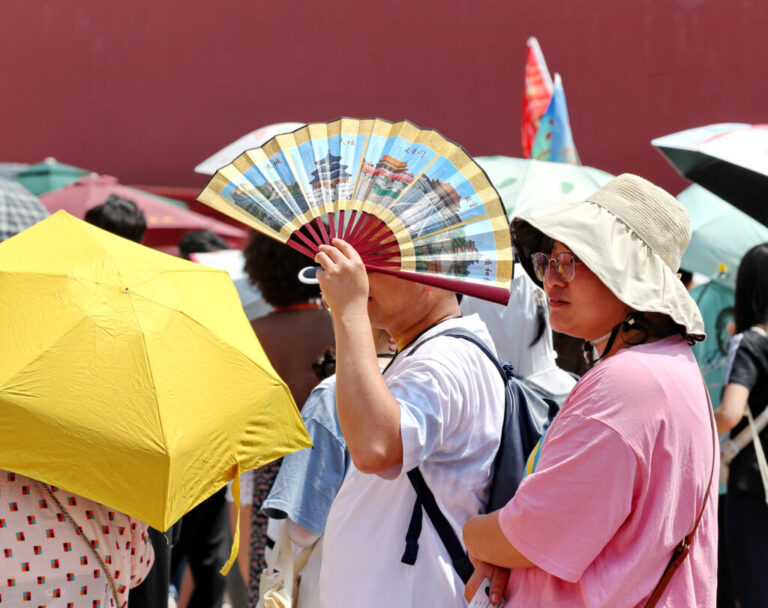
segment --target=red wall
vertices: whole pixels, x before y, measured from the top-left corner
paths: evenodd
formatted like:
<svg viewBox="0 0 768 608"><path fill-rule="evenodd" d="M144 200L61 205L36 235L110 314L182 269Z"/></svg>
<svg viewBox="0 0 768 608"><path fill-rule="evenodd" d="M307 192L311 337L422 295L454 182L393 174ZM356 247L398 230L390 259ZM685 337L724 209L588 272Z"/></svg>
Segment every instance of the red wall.
<svg viewBox="0 0 768 608"><path fill-rule="evenodd" d="M676 192L686 185L648 143L651 138L693 126L723 121L768 122L767 42L768 4L765 0L534 0L310 1L221 0L205 3L193 0L3 0L0 9L0 161L37 162L46 156L118 177L126 183L200 187L206 179L193 173L194 166L219 148L256 127L279 121L325 121L341 116L407 118L421 126L436 128L477 155L520 155L520 108L525 40L530 34L538 37L551 71L562 73L577 148L584 163L613 172L635 171Z"/></svg>

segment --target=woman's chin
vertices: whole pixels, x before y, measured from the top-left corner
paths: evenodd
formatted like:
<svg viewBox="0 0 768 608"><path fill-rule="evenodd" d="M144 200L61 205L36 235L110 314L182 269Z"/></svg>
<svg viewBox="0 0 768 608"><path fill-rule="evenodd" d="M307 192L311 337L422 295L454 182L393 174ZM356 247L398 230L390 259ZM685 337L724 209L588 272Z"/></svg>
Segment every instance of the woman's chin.
<svg viewBox="0 0 768 608"><path fill-rule="evenodd" d="M580 339L584 339L584 336L575 328L571 325L565 322L559 322L555 319L550 316L550 325L552 330L558 333L567 335L574 338Z"/></svg>

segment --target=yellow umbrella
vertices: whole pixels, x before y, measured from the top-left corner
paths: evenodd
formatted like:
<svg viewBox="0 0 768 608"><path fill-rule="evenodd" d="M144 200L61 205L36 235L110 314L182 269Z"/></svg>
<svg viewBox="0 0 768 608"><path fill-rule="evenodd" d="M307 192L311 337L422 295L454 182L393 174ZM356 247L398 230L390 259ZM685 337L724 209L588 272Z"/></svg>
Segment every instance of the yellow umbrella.
<svg viewBox="0 0 768 608"><path fill-rule="evenodd" d="M311 444L289 391L269 363L242 310L237 293L227 273L166 255L105 232L60 211L0 245L0 466L86 496L164 530L243 471L255 468Z"/></svg>

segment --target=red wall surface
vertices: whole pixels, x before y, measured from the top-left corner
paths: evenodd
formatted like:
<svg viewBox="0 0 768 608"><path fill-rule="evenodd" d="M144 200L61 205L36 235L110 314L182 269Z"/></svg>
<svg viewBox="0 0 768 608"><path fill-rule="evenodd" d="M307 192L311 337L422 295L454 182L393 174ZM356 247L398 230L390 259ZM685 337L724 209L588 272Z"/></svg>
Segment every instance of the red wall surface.
<svg viewBox="0 0 768 608"><path fill-rule="evenodd" d="M326 121L340 116L406 118L421 126L435 128L476 155L520 155L520 106L526 37L537 35L551 71L562 73L575 141L583 163L616 173L632 170L677 193L687 184L648 143L654 137L713 122L768 122L767 40L768 4L765 0L568 0L348 1L312 2L224 0L206 3L193 0L3 0L0 5L0 162L34 162L52 155L61 161L119 177L125 183L199 187L207 180L192 172L195 165L245 132L276 121Z"/></svg>

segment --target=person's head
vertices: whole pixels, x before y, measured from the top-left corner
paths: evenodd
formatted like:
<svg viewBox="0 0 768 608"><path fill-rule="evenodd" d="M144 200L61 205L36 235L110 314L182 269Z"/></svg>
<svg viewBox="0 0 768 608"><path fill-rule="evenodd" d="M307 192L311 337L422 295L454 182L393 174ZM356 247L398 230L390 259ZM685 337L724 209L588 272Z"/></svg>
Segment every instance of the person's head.
<svg viewBox="0 0 768 608"><path fill-rule="evenodd" d="M745 254L740 263L736 279L735 300L734 314L737 333L740 333L755 325L768 323L768 275L768 242L754 247Z"/></svg>
<svg viewBox="0 0 768 608"><path fill-rule="evenodd" d="M690 290L694 288L695 286L693 279L693 274L691 271L685 270L681 268L679 272L680 280L686 288L686 289Z"/></svg>
<svg viewBox="0 0 768 608"><path fill-rule="evenodd" d="M249 241L244 249L245 269L251 283L258 288L267 303L274 307L289 306L308 302L320 297L319 286L304 284L297 280L298 271L312 263L305 255L259 232L252 231Z"/></svg>
<svg viewBox="0 0 768 608"><path fill-rule="evenodd" d="M645 340L651 334L681 332L691 341L704 339L703 321L697 307L676 275L682 254L690 238L690 222L684 207L665 191L637 176L626 174L616 178L582 202L555 205L526 213L512 222L513 239L523 266L529 276L546 290L550 307L550 321L554 330L591 341L613 335L644 325Z"/></svg>
<svg viewBox="0 0 768 608"><path fill-rule="evenodd" d="M179 241L178 246L180 256L186 259L190 259L190 254L195 253L205 253L218 251L229 248L225 240L210 230L199 230L184 234Z"/></svg>
<svg viewBox="0 0 768 608"><path fill-rule="evenodd" d="M134 201L113 194L109 196L105 202L90 209L85 214L84 221L117 235L139 243L143 240L147 225L145 215L138 207Z"/></svg>
<svg viewBox="0 0 768 608"><path fill-rule="evenodd" d="M368 312L371 323L374 328L386 330L397 342L400 349L422 331L442 319L461 314L455 293L415 282L392 275L378 272L369 272L368 277L369 285Z"/></svg>
<svg viewBox="0 0 768 608"><path fill-rule="evenodd" d="M617 324L624 320L632 309L618 298L573 252L569 247L559 241L554 241L550 252L536 252L537 259L543 259L542 253L548 260L539 272L542 276L543 287L549 303L551 328L555 331L590 341L596 340L607 333Z"/></svg>

